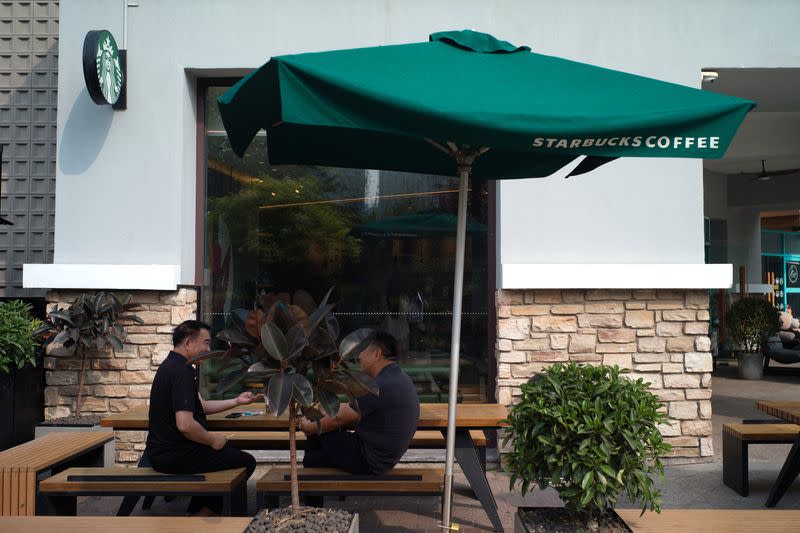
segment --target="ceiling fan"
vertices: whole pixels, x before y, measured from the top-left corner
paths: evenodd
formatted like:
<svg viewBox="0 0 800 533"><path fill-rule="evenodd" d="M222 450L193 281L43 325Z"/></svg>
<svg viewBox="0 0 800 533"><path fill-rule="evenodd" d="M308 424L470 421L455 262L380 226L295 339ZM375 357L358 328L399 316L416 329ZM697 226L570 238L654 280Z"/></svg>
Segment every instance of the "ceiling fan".
<svg viewBox="0 0 800 533"><path fill-rule="evenodd" d="M769 172L765 170L765 160L761 160L762 168L760 172L756 173L742 173L739 175L746 176L750 176L752 181L769 181L773 177L784 175L794 174L800 172L800 168L789 169L774 171L769 171Z"/></svg>

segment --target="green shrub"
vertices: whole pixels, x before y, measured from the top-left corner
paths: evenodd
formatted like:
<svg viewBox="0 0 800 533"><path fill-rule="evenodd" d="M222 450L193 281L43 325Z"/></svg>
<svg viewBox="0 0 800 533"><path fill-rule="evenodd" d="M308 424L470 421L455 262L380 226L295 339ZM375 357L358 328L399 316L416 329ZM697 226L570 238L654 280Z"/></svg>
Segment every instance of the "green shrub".
<svg viewBox="0 0 800 533"><path fill-rule="evenodd" d="M758 353L764 338L775 334L780 328L779 310L763 297L746 297L737 301L732 305L728 315L728 327L731 340L737 348L747 353Z"/></svg>
<svg viewBox="0 0 800 533"><path fill-rule="evenodd" d="M33 332L41 325L40 321L32 316L30 305L18 300L0 302L0 372L9 373L15 368L20 369L27 365L35 366L36 347L40 344L34 336Z"/></svg>
<svg viewBox="0 0 800 533"><path fill-rule="evenodd" d="M579 365L572 363L554 365L522 387L522 401L511 409L504 445L512 441L513 447L507 458L512 491L519 481L523 496L534 483L542 489L553 485L568 510L582 515L588 520L614 506L620 494L625 490L631 501L641 503L645 509L660 511L661 497L650 476L657 472L663 477L663 467L660 457L672 448L663 441L657 425L668 420L659 410L663 405L648 389L649 385L641 379L634 380L626 378L618 367Z"/></svg>

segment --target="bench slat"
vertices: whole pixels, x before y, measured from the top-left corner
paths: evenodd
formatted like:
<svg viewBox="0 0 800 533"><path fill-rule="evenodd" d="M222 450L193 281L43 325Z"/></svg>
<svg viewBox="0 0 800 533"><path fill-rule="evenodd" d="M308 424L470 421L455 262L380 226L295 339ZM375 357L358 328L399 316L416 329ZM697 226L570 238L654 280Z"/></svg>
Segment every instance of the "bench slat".
<svg viewBox="0 0 800 533"><path fill-rule="evenodd" d="M800 432L800 426L793 424L723 424L723 432L737 437L745 441L763 441L790 442L795 439Z"/></svg>
<svg viewBox="0 0 800 533"><path fill-rule="evenodd" d="M135 492L157 491L182 493L187 492L219 492L232 490L245 476L246 470L242 468L204 473L205 481L137 481L135 476L148 475L163 475L151 468L133 468L117 467L115 468L70 468L40 482L39 489L41 493L100 492L126 491ZM85 476L94 475L132 477L132 481L68 481L68 476Z"/></svg>
<svg viewBox="0 0 800 533"><path fill-rule="evenodd" d="M65 461L91 448L98 447L112 440L114 436L112 432L56 432L27 442L0 453L0 466L25 466L40 471L60 462Z"/></svg>
<svg viewBox="0 0 800 533"><path fill-rule="evenodd" d="M329 480L299 480L300 490L319 493L344 494L351 492L382 492L437 493L443 490L444 469L436 467L430 468L396 468L382 475L380 479L366 480L361 475L352 480L348 480L349 474L342 470L331 468L298 468L298 474L312 474L326 476L342 476L337 481L333 482ZM284 477L291 473L289 467L272 467L256 483L257 492L275 493L287 492L291 490L291 482ZM389 479L392 475L407 476L419 476L420 480L414 481Z"/></svg>

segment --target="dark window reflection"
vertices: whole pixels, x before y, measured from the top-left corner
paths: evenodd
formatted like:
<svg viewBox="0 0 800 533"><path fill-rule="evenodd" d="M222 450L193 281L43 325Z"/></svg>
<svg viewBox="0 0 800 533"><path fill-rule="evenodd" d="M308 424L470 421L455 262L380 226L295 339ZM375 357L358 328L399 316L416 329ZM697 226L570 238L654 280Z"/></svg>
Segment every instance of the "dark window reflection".
<svg viewBox="0 0 800 533"><path fill-rule="evenodd" d="M399 339L399 363L415 381L422 401L447 402L458 182L456 178L382 171L301 166L271 166L267 159L265 135L257 137L242 160L233 153L223 131L214 99L226 89L212 86L206 93L206 206L205 279L201 315L217 332L225 326L229 311L236 308L265 309L278 298L305 306L309 300L319 301L331 286L336 286L332 298L343 335L364 325L386 329ZM487 402L487 195L485 186L472 185L467 232L459 400L466 402ZM203 381L206 397L216 397L214 389L219 372L213 366L206 369Z"/></svg>

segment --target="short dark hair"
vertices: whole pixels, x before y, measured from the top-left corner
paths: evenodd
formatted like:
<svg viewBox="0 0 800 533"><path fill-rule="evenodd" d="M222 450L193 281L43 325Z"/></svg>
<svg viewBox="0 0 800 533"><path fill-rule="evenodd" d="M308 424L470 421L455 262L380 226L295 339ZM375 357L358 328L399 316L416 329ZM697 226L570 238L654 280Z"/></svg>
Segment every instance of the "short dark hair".
<svg viewBox="0 0 800 533"><path fill-rule="evenodd" d="M172 336L173 346L177 346L183 342L186 338L194 339L201 330L205 330L210 331L211 329L209 325L201 321L195 320L186 320L175 328Z"/></svg>
<svg viewBox="0 0 800 533"><path fill-rule="evenodd" d="M393 360L397 358L397 340L393 335L385 331L379 330L375 330L372 342L371 344L377 346L381 351L383 357Z"/></svg>

